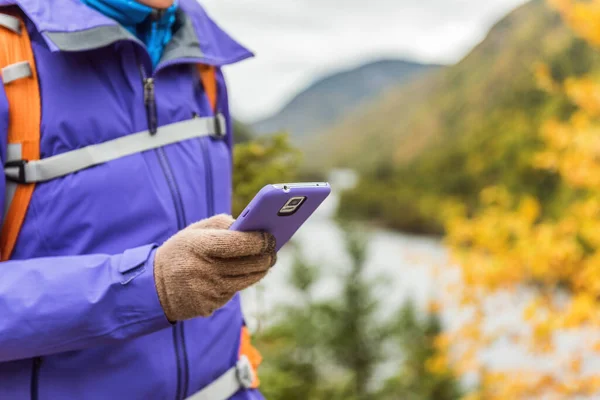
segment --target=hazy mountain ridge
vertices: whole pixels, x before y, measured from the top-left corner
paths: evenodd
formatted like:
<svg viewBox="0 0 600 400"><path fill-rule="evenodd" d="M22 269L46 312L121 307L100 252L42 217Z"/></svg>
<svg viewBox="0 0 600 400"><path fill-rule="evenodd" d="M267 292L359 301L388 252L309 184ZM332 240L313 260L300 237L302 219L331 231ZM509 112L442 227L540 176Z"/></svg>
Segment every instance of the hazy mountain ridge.
<svg viewBox="0 0 600 400"><path fill-rule="evenodd" d="M274 116L252 124L253 130L260 134L284 130L290 133L293 139L297 139L312 135L325 129L336 122L340 118L345 117L355 111L359 106L376 98L384 92L398 85L408 82L429 71L438 69L439 65L428 65L402 60L381 60L352 69L330 75L315 82L296 96Z"/></svg>

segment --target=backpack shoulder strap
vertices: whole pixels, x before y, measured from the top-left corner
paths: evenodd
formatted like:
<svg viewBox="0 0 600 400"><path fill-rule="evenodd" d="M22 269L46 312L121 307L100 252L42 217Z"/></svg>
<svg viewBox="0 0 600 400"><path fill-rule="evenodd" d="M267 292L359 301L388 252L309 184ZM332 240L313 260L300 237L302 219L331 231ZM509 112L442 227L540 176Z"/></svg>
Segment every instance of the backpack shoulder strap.
<svg viewBox="0 0 600 400"><path fill-rule="evenodd" d="M218 91L217 87L216 68L213 66L199 64L198 69L203 87L207 96L213 112L217 112Z"/></svg>
<svg viewBox="0 0 600 400"><path fill-rule="evenodd" d="M253 374L253 380L251 386L251 388L257 389L260 385L260 381L258 375L258 369L263 359L261 353L254 346L251 341L251 335L247 327L243 326L242 328L240 344L239 355L240 357L245 356L248 360L252 368Z"/></svg>
<svg viewBox="0 0 600 400"><path fill-rule="evenodd" d="M17 159L31 161L40 159L40 140L41 104L37 72L29 35L21 16L14 9L0 8L0 66L2 73L2 81L9 105L8 153L10 159ZM4 261L10 258L27 212L28 207L34 191L35 184L18 184L7 181L4 219L0 235L0 259Z"/></svg>

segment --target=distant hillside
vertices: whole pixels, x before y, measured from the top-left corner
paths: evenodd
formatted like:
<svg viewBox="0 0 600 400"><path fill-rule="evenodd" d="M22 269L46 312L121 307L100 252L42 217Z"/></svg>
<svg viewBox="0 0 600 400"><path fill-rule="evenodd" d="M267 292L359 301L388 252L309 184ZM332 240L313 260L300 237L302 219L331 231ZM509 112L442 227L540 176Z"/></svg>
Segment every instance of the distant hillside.
<svg viewBox="0 0 600 400"><path fill-rule="evenodd" d="M253 130L259 133L271 133L276 131L285 130L291 133L293 139L297 139L320 131L337 121L340 117L344 117L362 103L372 100L385 91L400 84L411 81L425 72L439 67L435 65L427 65L399 60L383 60L362 66L358 68L331 75L316 82L295 97L275 115L252 125Z"/></svg>
<svg viewBox="0 0 600 400"><path fill-rule="evenodd" d="M515 113L526 112L527 108L519 110L516 106L527 101L542 101L535 87L534 69L538 62L557 62L556 69L569 63L582 62L572 66L575 70L589 68L585 63L590 60L577 60L581 53L592 53L585 44L575 38L556 13L550 10L542 0L534 0L517 9L495 25L484 40L472 52L456 65L444 69L391 91L372 102L361 112L350 115L329 129L325 130L318 135L319 140L307 146L312 163L319 161L329 165L369 168L383 159L404 163L413 160L424 152L463 135L481 130L499 110L515 108Z"/></svg>
<svg viewBox="0 0 600 400"><path fill-rule="evenodd" d="M472 211L478 210L480 190L491 185L501 185L516 195L531 195L540 200L546 213L555 214L560 210L564 193L555 174L535 168L533 161L534 155L540 148L541 125L550 118L567 118L575 108L563 95L546 93L536 82L536 69L541 65L546 65L555 81L562 83L566 78L585 74L600 75L600 52L573 35L557 13L550 9L543 0L534 0L515 10L496 24L482 43L460 62L455 65L387 93L379 99L318 136L307 148L307 166L321 170L329 166L354 167L362 173L361 183L357 189L342 198L340 209L348 215L360 215L382 221L396 228L413 231L438 232L441 228L441 204L450 199L456 200Z"/></svg>

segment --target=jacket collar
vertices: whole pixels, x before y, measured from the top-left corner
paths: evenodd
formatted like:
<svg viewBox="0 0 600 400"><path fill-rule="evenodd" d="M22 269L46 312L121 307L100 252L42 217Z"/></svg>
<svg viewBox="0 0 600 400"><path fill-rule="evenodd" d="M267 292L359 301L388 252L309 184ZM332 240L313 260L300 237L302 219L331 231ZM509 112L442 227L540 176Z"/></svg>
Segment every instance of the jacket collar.
<svg viewBox="0 0 600 400"><path fill-rule="evenodd" d="M106 46L119 41L125 40L139 42L137 38L111 19L85 5L79 0L0 0L0 7L14 5L18 6L24 12L44 38L51 51L84 51ZM215 24L196 0L180 0L180 11L178 15L179 28L165 50L161 63L178 58L185 58L206 64L219 66L236 62L251 57L252 53L233 39Z"/></svg>

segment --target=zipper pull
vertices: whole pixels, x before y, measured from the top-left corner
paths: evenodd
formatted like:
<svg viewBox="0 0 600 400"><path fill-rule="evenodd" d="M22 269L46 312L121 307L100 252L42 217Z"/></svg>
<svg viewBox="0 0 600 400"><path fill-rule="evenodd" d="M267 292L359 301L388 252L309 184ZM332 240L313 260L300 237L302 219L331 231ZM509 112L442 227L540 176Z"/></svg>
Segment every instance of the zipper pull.
<svg viewBox="0 0 600 400"><path fill-rule="evenodd" d="M149 77L144 79L144 99L146 106L153 99L155 95L154 92L154 82L153 78Z"/></svg>
<svg viewBox="0 0 600 400"><path fill-rule="evenodd" d="M148 77L144 79L144 100L146 108L148 123L148 128L151 135L157 134L157 112L155 94L155 85L153 77Z"/></svg>
<svg viewBox="0 0 600 400"><path fill-rule="evenodd" d="M138 59L138 65L140 74L142 79L144 95L144 103L146 111L148 129L151 135L156 135L158 127L157 116L157 111L155 95L155 82L152 76L149 76L143 63ZM137 59L137 52L136 57Z"/></svg>

